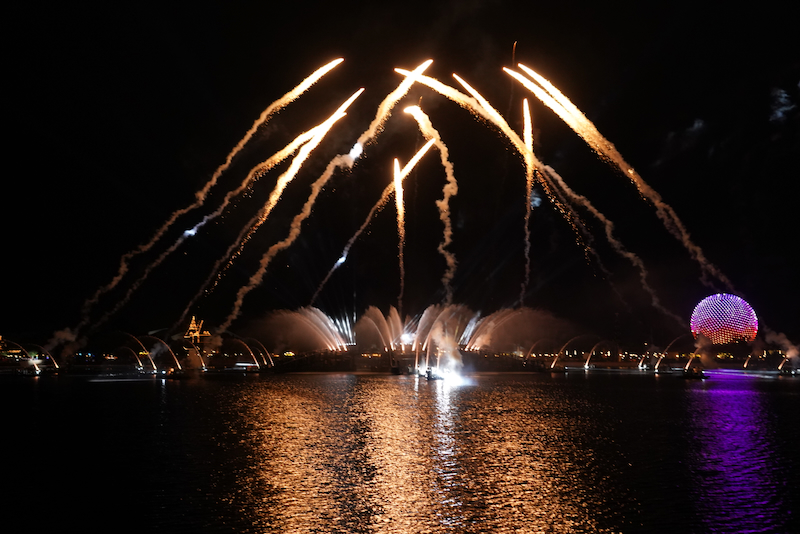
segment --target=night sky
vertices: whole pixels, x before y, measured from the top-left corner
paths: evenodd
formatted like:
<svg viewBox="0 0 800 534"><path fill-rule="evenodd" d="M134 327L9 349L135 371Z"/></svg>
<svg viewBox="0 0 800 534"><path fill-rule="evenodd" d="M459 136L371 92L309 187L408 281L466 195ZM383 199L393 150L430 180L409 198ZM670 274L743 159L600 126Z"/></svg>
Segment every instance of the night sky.
<svg viewBox="0 0 800 534"><path fill-rule="evenodd" d="M0 194L3 201L0 335L19 342L46 342L55 330L76 326L85 300L115 276L122 255L149 240L175 210L186 207L265 108L322 65L340 56L346 60L261 129L210 194L207 205L179 220L152 252L132 262L130 274L92 310L94 320L108 312L146 265L217 205L253 166L326 117L360 86L367 89L309 160L268 219L214 289L192 309L211 327L229 314L237 290L246 282L269 246L283 237L314 181L334 155L347 152L375 114L378 103L402 81L394 67L412 69L430 57L435 62L425 73L461 90L451 75L454 71L476 88L522 134L522 98L532 102L537 156L615 223L618 238L645 262L650 283L666 309L688 321L695 303L716 290L700 283L700 270L687 252L666 230L629 180L601 160L559 119L501 70L515 59L547 77L567 95L675 211L711 263L725 273L767 326L800 343L797 192L800 163L800 63L794 19L787 1L721 9L716 2L664 3L544 3L499 1L294 3L276 9L268 2L189 3L169 6L148 3L17 6L5 18L5 167ZM452 200L453 250L459 266L453 281L454 300L484 314L517 304L524 273L525 172L520 158L500 134L453 103L421 86L414 86L351 173L338 172L327 185L296 243L273 260L263 284L248 296L234 331L274 310L305 306L391 178L392 159L407 162L424 141L403 107L421 102L448 147L460 190ZM652 307L635 270L608 247L599 224L581 210L601 263L578 243L574 232L537 186L534 193L543 200L531 211L531 274L524 304L570 320L585 331L664 345L686 329ZM224 216L186 242L161 264L104 327L140 333L171 326L241 227L265 201L288 161L259 180ZM371 304L385 310L397 304L400 288L394 202L391 198L314 303L331 316L358 316ZM441 198L444 176L437 153L431 151L407 180L404 314L414 315L442 301L444 262L436 250L443 230L433 201Z"/></svg>

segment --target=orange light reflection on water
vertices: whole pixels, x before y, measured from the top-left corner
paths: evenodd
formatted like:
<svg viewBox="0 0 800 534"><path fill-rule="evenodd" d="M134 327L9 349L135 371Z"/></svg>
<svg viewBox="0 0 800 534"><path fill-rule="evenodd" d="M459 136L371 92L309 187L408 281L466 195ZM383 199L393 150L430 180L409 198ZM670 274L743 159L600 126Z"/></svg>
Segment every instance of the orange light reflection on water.
<svg viewBox="0 0 800 534"><path fill-rule="evenodd" d="M601 531L588 503L603 484L585 470L593 452L578 447L582 434L575 426L591 426L591 420L566 421L565 414L534 407L536 390L476 388L474 381L429 381L417 376L341 375L300 376L255 384L249 394L236 402L241 410L241 443L249 449L250 465L235 475L243 513L251 514L252 525L274 531L419 532L509 532L522 527L553 532Z"/></svg>

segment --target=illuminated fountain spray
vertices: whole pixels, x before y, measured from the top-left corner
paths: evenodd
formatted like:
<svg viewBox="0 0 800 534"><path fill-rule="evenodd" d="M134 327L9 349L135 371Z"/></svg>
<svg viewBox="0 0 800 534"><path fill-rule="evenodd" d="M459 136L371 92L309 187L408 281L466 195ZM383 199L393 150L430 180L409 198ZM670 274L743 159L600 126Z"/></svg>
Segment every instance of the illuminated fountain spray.
<svg viewBox="0 0 800 534"><path fill-rule="evenodd" d="M33 347L37 350L42 358L38 358L44 363L47 364L52 365L55 370L58 370L60 367L57 361L47 349L40 345L36 344L27 344ZM0 336L0 345L2 342L2 336Z"/></svg>
<svg viewBox="0 0 800 534"><path fill-rule="evenodd" d="M319 309L311 307L306 307L299 310L302 317L327 339L331 350L346 350L347 346L347 341L342 335L334 322Z"/></svg>
<svg viewBox="0 0 800 534"><path fill-rule="evenodd" d="M592 357L597 350L603 345L613 345L613 343L608 340L603 340L598 342L588 351L586 359L584 363L584 368L589 369L591 365L590 362ZM619 352L618 347L614 346L617 352L617 356L619 356Z"/></svg>
<svg viewBox="0 0 800 534"><path fill-rule="evenodd" d="M784 357L778 367L778 371L783 371L787 362L793 362L792 367L794 372L800 369L800 349L789 340L785 334L775 332L768 328L764 327L767 341L775 343L784 349Z"/></svg>
<svg viewBox="0 0 800 534"><path fill-rule="evenodd" d="M353 332L350 325L344 325L328 316L318 309L313 307L304 307L296 310L279 310L272 313L265 321L279 331L279 337L290 337L287 342L296 345L303 344L316 350L321 349L331 351L346 351L353 342ZM269 354L266 350L262 345L264 352Z"/></svg>
<svg viewBox="0 0 800 534"><path fill-rule="evenodd" d="M463 365L459 347L463 340L464 334L476 314L463 305L435 305L427 308L419 320L414 338L413 346L415 353L415 368L419 374L425 374L429 368L434 374L440 377L444 374L451 374L458 373Z"/></svg>
<svg viewBox="0 0 800 534"><path fill-rule="evenodd" d="M156 371L157 367L152 357L151 352L148 350L140 339L127 332L121 332L121 334L133 341L137 347L133 352L137 361L137 365L140 371L144 371L143 358L146 358L152 371Z"/></svg>
<svg viewBox="0 0 800 534"><path fill-rule="evenodd" d="M453 327L444 321L439 321L434 325L426 342L427 348L426 360L428 368L434 370L435 375L445 377L451 374L458 374L463 366L462 360L457 343L459 333L457 329L450 329Z"/></svg>
<svg viewBox="0 0 800 534"><path fill-rule="evenodd" d="M264 367L274 367L274 362L271 354L261 342L256 339L252 338L247 338L242 340L249 346L254 346L261 352L262 358L262 363ZM252 347L251 350L252 353Z"/></svg>
<svg viewBox="0 0 800 534"><path fill-rule="evenodd" d="M378 335L384 350L389 351L393 350L395 346L395 335L385 318L378 308L370 306L361 317L360 321L371 326Z"/></svg>
<svg viewBox="0 0 800 534"><path fill-rule="evenodd" d="M477 350L492 344L494 334L497 329L510 320L522 314L526 308L519 308L517 309L507 309L501 310L481 319L475 323L465 344L466 350Z"/></svg>
<svg viewBox="0 0 800 534"><path fill-rule="evenodd" d="M408 338L407 325L403 325L397 308L391 306L389 312L386 316L376 306L370 306L361 317L355 328L368 339L372 337L372 333L377 334L383 351L389 354L391 364L399 366L399 356L405 352L408 346ZM361 345L364 340L356 338L357 344L367 348L368 344Z"/></svg>
<svg viewBox="0 0 800 534"><path fill-rule="evenodd" d="M550 366L550 369L557 369L557 363L560 357L566 355L567 347L573 342L584 336L579 335L572 338L565 343L558 351L553 361Z"/></svg>
<svg viewBox="0 0 800 534"><path fill-rule="evenodd" d="M167 354L168 365L174 363L174 369L178 371L182 371L182 367L178 359L170 347L162 340L153 336L140 336L137 338L143 346L146 343L153 347L146 351L152 363L157 366L155 362L163 354ZM166 369L162 369L164 372Z"/></svg>
<svg viewBox="0 0 800 534"><path fill-rule="evenodd" d="M0 334L0 358L12 357L8 359L14 362L13 367L9 366L6 370L14 369L25 374L31 374L38 375L44 370L52 366L52 370L58 371L59 365L47 349L39 345L33 344L27 344L24 346L11 340L5 339Z"/></svg>

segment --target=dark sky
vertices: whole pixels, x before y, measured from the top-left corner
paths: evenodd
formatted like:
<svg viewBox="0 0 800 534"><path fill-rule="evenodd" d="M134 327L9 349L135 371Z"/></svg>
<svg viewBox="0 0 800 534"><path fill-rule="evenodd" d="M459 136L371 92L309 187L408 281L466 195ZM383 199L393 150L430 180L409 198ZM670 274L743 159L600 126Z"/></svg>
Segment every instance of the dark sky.
<svg viewBox="0 0 800 534"><path fill-rule="evenodd" d="M614 222L619 239L645 262L649 282L666 308L687 321L696 302L716 290L700 284L698 265L662 225L628 180L603 162L553 114L501 71L513 57L544 75L574 101L681 218L695 242L771 328L800 343L796 194L800 165L800 63L790 3L761 3L725 9L712 2L540 3L497 0L384 4L376 2L294 2L277 9L267 2L159 4L33 5L12 9L5 19L5 170L0 193L3 202L0 334L12 340L45 342L55 330L78 325L84 301L115 277L122 254L146 242L173 211L187 206L264 108L326 62L341 56L346 61L261 129L211 193L207 206L180 220L150 254L136 258L127 277L92 309L93 321L109 312L143 269L243 179L249 168L328 115L360 86L367 90L310 159L266 223L213 291L193 309L212 325L228 316L237 289L247 281L267 247L283 237L313 182L333 155L346 152L374 115L377 105L401 80L394 67L412 68L432 57L428 74L457 87L450 74L456 72L484 95L520 134L522 98L532 101L537 155ZM452 250L460 265L453 282L455 301L485 313L516 304L524 277L524 167L510 146L496 131L431 91L415 87L352 173L336 173L321 196L298 241L274 260L262 285L247 297L238 326L269 311L304 306L389 181L393 157L406 162L421 144L414 122L400 110L420 100L449 148L461 191L451 202L454 231ZM597 222L581 211L602 262L585 253L572 229L546 199L531 214L531 272L525 304L572 320L588 331L665 343L686 330L650 305L636 271L610 249ZM171 326L241 227L267 197L284 166L262 178L229 213L187 241L159 266L105 326L138 332ZM394 204L388 203L316 302L331 316L358 315L370 304L387 311L400 294ZM434 204L445 181L436 153L431 153L407 181L404 313L413 315L442 300L443 261L436 249L442 230Z"/></svg>

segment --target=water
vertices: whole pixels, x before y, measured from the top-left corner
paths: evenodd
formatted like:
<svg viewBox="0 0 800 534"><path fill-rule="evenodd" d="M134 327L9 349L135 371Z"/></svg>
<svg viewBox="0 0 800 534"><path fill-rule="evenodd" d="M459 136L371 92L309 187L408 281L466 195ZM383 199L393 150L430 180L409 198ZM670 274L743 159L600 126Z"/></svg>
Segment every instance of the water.
<svg viewBox="0 0 800 534"><path fill-rule="evenodd" d="M477 374L461 385L402 376L358 374L307 374L183 380L99 381L75 377L8 378L0 382L0 397L4 405L5 451L1 481L6 516L17 514L40 531L79 529L83 531L208 532L783 532L800 532L800 474L798 417L800 380L717 375L703 381L647 374L599 372L565 374Z"/></svg>

